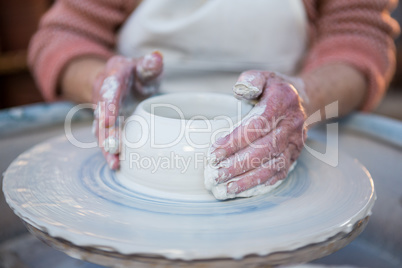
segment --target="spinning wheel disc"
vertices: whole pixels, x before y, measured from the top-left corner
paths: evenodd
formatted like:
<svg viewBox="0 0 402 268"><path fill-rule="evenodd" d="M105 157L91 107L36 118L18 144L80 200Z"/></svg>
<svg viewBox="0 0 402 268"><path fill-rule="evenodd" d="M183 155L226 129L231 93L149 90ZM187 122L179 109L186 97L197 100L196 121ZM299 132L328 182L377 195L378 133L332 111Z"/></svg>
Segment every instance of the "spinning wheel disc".
<svg viewBox="0 0 402 268"><path fill-rule="evenodd" d="M340 154L338 167L331 167L304 151L301 156L295 169L283 183L270 194L249 198L226 201L217 201L211 196L201 200L194 200L169 198L152 195L152 191L135 191L124 188L116 178L116 174L108 169L99 149L81 149L74 146L63 136L40 144L19 156L10 166L4 175L3 188L7 202L17 215L35 228L46 233L52 237L59 237L77 246L88 247L125 254L143 254L183 260L225 258L241 258L250 254L265 255L283 251L292 251L308 245L322 242L340 233L349 233L357 222L369 215L375 199L373 182L369 174L358 162L344 154ZM88 137L90 131L86 130L78 134L83 137Z"/></svg>

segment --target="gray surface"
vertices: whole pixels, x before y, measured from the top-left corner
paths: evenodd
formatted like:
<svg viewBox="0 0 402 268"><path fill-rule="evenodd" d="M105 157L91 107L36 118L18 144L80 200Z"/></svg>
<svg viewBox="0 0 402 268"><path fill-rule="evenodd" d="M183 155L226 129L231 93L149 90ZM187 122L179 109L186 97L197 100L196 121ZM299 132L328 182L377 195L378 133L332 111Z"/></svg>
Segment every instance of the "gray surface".
<svg viewBox="0 0 402 268"><path fill-rule="evenodd" d="M42 103L11 108L10 109L0 110L0 174L2 175L11 162L20 154L36 144L52 137L60 135L64 133L63 123L66 116L75 105L69 102L56 102L50 104ZM5 202L2 190L0 193L0 243L5 240L26 231L25 230L18 218L14 215ZM76 111L73 115L74 125L77 126L91 124L92 111L82 109ZM2 184L3 176L0 176L0 183ZM81 124L76 122L83 119Z"/></svg>
<svg viewBox="0 0 402 268"><path fill-rule="evenodd" d="M85 262L69 257L63 253L53 249L43 243L35 237L29 234L25 234L11 240L0 247L0 267L9 268L58 268L96 268L101 266Z"/></svg>
<svg viewBox="0 0 402 268"><path fill-rule="evenodd" d="M351 245L340 251L324 259L323 262L334 264L343 264L360 265L364 267L402 267L402 230L401 226L402 218L402 149L392 144L373 138L367 136L355 131L349 130L345 127L340 127L340 149L345 152L354 157L367 168L373 178L377 195L377 200L373 209L373 214L366 229L358 239ZM310 133L310 136L323 142L326 142L325 131L325 127L321 126L318 130Z"/></svg>

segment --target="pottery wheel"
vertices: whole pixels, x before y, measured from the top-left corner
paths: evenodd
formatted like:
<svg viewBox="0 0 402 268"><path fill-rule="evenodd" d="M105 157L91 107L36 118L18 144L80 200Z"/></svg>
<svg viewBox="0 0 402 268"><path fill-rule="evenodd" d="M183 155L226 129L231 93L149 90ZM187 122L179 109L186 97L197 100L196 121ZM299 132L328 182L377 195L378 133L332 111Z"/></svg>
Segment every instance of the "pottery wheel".
<svg viewBox="0 0 402 268"><path fill-rule="evenodd" d="M343 246L361 232L364 221L370 213L375 199L373 182L368 172L355 160L343 154L339 154L339 166L332 167L315 158L307 152L303 152L295 169L279 187L269 194L252 198L238 199L223 202L209 198L193 200L155 196L145 192L129 190L118 183L115 173L109 170L98 148L82 149L75 146L63 136L40 144L19 156L10 166L4 175L3 188L7 202L17 215L30 225L32 230L59 241L64 241L73 247L126 256L147 256L178 260L238 259L249 256L264 256L301 250L309 246L339 241L339 246L322 247L310 259L326 255ZM90 131L86 129L77 135L84 139L90 137Z"/></svg>

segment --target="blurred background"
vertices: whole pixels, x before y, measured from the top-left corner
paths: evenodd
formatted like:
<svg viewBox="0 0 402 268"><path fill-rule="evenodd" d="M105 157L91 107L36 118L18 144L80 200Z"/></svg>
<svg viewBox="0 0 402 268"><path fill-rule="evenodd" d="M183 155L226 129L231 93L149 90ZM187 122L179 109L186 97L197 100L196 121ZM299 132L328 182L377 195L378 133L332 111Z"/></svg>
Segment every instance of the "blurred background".
<svg viewBox="0 0 402 268"><path fill-rule="evenodd" d="M43 100L28 69L26 61L28 44L31 37L35 31L39 22L40 18L52 4L55 0L37 0L33 1L25 0L14 0L12 1L0 0L0 89L1 93L0 104L0 109L40 102L44 101ZM395 76L387 95L375 112L376 113L402 120L402 38L400 37L396 40L397 50L397 60L398 64ZM402 23L402 8L400 3L398 7L393 13L393 17Z"/></svg>
<svg viewBox="0 0 402 268"><path fill-rule="evenodd" d="M26 60L27 56L27 48L31 37L37 28L40 18L52 4L54 0L37 0L33 1L25 0L16 0L10 1L4 0L0 0L0 89L2 96L0 99L0 109L23 105L38 102L42 102L43 100L28 69Z"/></svg>

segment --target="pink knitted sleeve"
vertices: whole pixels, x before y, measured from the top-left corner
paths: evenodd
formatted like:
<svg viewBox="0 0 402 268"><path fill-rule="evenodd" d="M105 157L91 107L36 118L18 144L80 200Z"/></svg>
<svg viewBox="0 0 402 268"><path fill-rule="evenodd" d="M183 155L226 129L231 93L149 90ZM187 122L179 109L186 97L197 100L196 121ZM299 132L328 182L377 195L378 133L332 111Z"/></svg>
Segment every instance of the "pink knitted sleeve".
<svg viewBox="0 0 402 268"><path fill-rule="evenodd" d="M313 27L311 48L309 53L306 58L303 73L319 67L325 64L336 62L346 63L352 65L364 74L368 82L368 87L366 99L361 109L364 111L369 111L376 107L384 94L394 73L395 63L395 48L393 39L399 32L399 25L391 18L389 13L392 8L396 6L397 0L304 0L307 10L310 19Z"/></svg>
<svg viewBox="0 0 402 268"><path fill-rule="evenodd" d="M135 0L128 1L120 0L58 0L49 11L45 14L40 23L38 32L32 38L29 48L28 62L45 99L49 101L57 99L57 94L56 89L59 77L64 67L73 59L85 55L90 55L102 58L108 58L113 54L112 50L115 44L115 34L116 30L133 10L136 2Z"/></svg>

